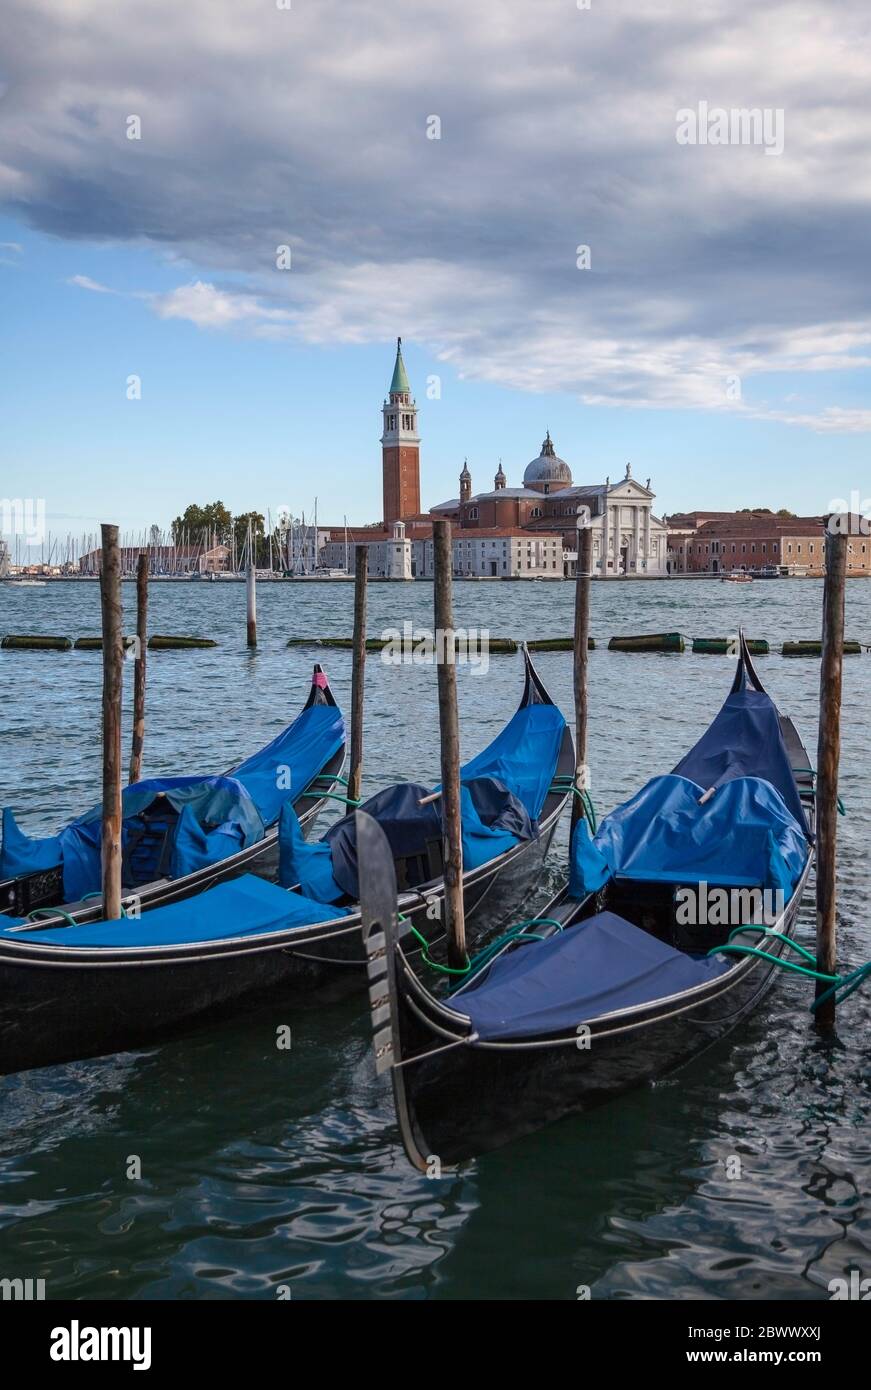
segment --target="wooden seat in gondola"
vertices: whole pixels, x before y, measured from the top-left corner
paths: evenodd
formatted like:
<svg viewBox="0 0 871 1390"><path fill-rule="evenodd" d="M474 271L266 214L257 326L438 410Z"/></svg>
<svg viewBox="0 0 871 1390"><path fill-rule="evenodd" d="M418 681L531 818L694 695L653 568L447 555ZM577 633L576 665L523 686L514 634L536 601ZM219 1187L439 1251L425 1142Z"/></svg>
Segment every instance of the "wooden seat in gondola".
<svg viewBox="0 0 871 1390"><path fill-rule="evenodd" d="M617 878L609 883L594 908L598 912L605 906L665 944L686 952L702 954L726 942L735 923L721 923L717 921L692 922L683 920L686 914L681 912L683 889L697 890L698 885L688 881L682 884ZM707 883L706 890L711 899L724 885Z"/></svg>
<svg viewBox="0 0 871 1390"><path fill-rule="evenodd" d="M122 881L125 887L132 888L169 876L173 847L173 835L178 819L178 813L166 798L160 797L136 818L138 824L127 834L122 854Z"/></svg>
<svg viewBox="0 0 871 1390"><path fill-rule="evenodd" d="M440 838L434 838L426 841L423 849L415 853L395 859L398 891L409 891L442 878L444 870L443 845Z"/></svg>

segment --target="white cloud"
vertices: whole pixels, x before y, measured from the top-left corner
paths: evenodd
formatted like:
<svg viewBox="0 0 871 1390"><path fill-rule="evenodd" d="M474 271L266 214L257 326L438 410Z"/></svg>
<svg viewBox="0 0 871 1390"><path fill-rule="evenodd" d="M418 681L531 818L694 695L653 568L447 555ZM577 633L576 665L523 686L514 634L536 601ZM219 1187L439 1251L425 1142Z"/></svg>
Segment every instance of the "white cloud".
<svg viewBox="0 0 871 1390"><path fill-rule="evenodd" d="M474 7L465 0L413 0L410 23L400 25L380 0L323 0L286 11L227 0L160 0L119 11L96 0L6 0L4 75L17 97L6 113L0 193L11 210L41 230L69 238L149 242L166 257L197 266L198 280L149 299L155 313L204 328L325 342L384 339L398 332L425 342L460 373L525 389L570 391L589 404L765 411L725 400L725 377L739 374L744 385L775 373L828 375L867 368L871 359L871 281L867 274L871 62L864 0L812 7L804 0L771 0L762 8L709 0L690 8L679 0L579 11L566 0ZM786 146L778 158L751 147L682 147L675 142L675 112L704 100L711 106L783 108ZM765 415L823 431L864 429L864 412L832 407L817 414ZM293 245L293 271L274 270L279 244ZM591 246L592 271L575 268L577 245ZM129 114L141 117L142 139L125 138ZM426 139L427 117L441 118L442 139Z"/></svg>
<svg viewBox="0 0 871 1390"><path fill-rule="evenodd" d="M249 328L256 333L290 324L291 316L287 311L266 307L253 295L218 289L213 284L197 281L166 293L147 296L159 317L166 319L182 319L193 323L199 328L222 329L233 327Z"/></svg>
<svg viewBox="0 0 871 1390"><path fill-rule="evenodd" d="M78 274L69 278L68 284L93 292L103 294L111 294L116 292L109 288L95 281L87 276Z"/></svg>

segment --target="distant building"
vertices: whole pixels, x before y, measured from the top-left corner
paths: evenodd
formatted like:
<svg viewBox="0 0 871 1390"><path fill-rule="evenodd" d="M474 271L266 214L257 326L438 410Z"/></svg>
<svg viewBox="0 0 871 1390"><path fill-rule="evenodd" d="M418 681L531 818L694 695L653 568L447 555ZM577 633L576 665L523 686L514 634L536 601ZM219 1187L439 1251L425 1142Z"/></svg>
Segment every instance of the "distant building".
<svg viewBox="0 0 871 1390"><path fill-rule="evenodd" d="M554 578L575 573L578 507L586 509L593 534L593 567L603 577L666 574L667 532L664 523L653 514L654 492L633 478L629 464L621 481L575 486L568 463L557 456L548 431L539 456L526 467L522 487L510 488L500 461L492 491L474 494L467 461L459 476L459 496L424 513L420 507L420 439L416 406L398 340L392 380L383 406L382 455L383 523L364 528L326 527L317 530L317 568L353 570L356 544L365 544L369 550L368 573L372 578L395 578L410 577L431 577L432 521L443 517L454 522L454 575L487 578Z"/></svg>
<svg viewBox="0 0 871 1390"><path fill-rule="evenodd" d="M696 529L689 530L682 526L669 531L669 567L673 574L696 573L728 574L733 571L754 572L775 567L782 572L798 575L821 574L824 569L825 527L822 517L783 517L768 513L737 512L703 520ZM685 523L688 518L686 513L680 520Z"/></svg>
<svg viewBox="0 0 871 1390"><path fill-rule="evenodd" d="M0 538L0 579L7 577L9 567L9 552L7 543Z"/></svg>
<svg viewBox="0 0 871 1390"><path fill-rule="evenodd" d="M231 548L222 544L205 549L201 546L182 545L178 546L165 545L132 547L123 547L120 552L122 573L134 573L137 567L139 555L144 552L149 558L149 573L155 574L219 572L228 569ZM102 559L102 548L97 548L84 554L79 561L79 572L88 575L99 575Z"/></svg>
<svg viewBox="0 0 871 1390"><path fill-rule="evenodd" d="M455 530L452 535L453 575L459 578L467 577L513 579L562 579L564 575L563 537L556 533L531 533L525 529L492 527L473 531ZM416 571L421 578L433 578L433 543L430 539L414 541Z"/></svg>
<svg viewBox="0 0 871 1390"><path fill-rule="evenodd" d="M412 542L406 535L405 524L399 520L393 523L391 536L368 542L368 561L367 570L369 577L396 580L409 580L413 578L412 555Z"/></svg>
<svg viewBox="0 0 871 1390"><path fill-rule="evenodd" d="M401 338L398 338L395 365L388 395L382 406L383 428L381 439L382 451L383 513L384 526L388 527L395 521L418 515L420 511L420 439L417 429L417 406L413 398L401 350Z"/></svg>
<svg viewBox="0 0 871 1390"><path fill-rule="evenodd" d="M652 510L655 493L632 477L631 467L628 463L622 481L574 485L570 466L557 455L548 431L538 457L527 465L521 487L509 487L500 461L492 490L473 495L471 474L466 462L459 478L460 496L432 508L432 515L451 518L462 534L495 527L519 529L525 533L559 534L562 539L565 573L575 573L577 520L579 506L587 508L593 533L593 569L602 577L666 574L667 528Z"/></svg>
<svg viewBox="0 0 871 1390"><path fill-rule="evenodd" d="M563 536L554 532L530 532L524 529L491 527L470 531L454 530L452 537L453 577L516 579L562 578L564 574ZM396 522L390 535L357 530L347 543L348 569L353 573L357 545L365 545L368 552L368 576L374 579L433 578L432 524ZM321 550L321 567L325 569L345 567L346 541L333 538Z"/></svg>
<svg viewBox="0 0 871 1390"><path fill-rule="evenodd" d="M776 567L782 574L815 575L825 574L825 517L780 517L770 513L737 512L713 521L707 521L691 534L676 535L670 541L670 558L675 574L729 574L733 570L759 571ZM850 541L847 550L847 575L871 575L871 536L868 532L868 522L854 516L850 522Z"/></svg>

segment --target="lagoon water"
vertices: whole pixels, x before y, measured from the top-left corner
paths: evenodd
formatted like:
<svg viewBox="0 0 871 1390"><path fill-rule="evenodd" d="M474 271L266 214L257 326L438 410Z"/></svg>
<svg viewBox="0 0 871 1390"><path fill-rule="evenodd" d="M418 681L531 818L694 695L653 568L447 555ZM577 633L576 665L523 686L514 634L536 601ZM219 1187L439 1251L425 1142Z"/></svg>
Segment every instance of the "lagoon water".
<svg viewBox="0 0 871 1390"><path fill-rule="evenodd" d="M562 1123L435 1182L412 1173L400 1151L386 1082L374 1078L364 997L269 1007L159 1047L0 1079L0 1277L45 1278L47 1298L273 1298L289 1284L293 1299L574 1298L582 1285L596 1298L826 1299L830 1280L854 1268L871 1277L871 1104L868 1057L871 987L854 995L840 1012L837 1040L824 1042L809 1028L810 983L786 974L744 1028L669 1080ZM592 632L602 643L590 658L590 760L596 809L605 813L656 772L668 770L705 727L727 692L734 664L726 657L607 653L610 634L679 630L690 636L726 635L743 622L750 637L818 637L821 581L775 581L745 586L675 580L593 585ZM243 585L162 583L151 586L151 631L213 635L217 649L150 655L144 774L219 771L274 735L304 700L315 650L286 648L288 636L350 633L353 592L348 584L262 585L258 593L260 649L246 651ZM100 655L0 652L0 804L13 805L29 833L43 833L99 799ZM839 923L841 968L871 958L869 839L871 835L871 654L845 660ZM386 666L375 656L368 661L364 793L402 777L438 779L434 669ZM519 638L571 633L573 586L543 583L457 583L456 623ZM84 634L99 632L99 595L94 583L55 583L41 589L0 587L0 631ZM521 657L493 655L488 673L459 669L463 751L469 756L497 732L521 696ZM771 655L756 662L770 694L794 717L815 757L819 662ZM431 625L432 586L380 584L370 587L370 635L405 621ZM555 652L536 662L554 698L571 718L571 654ZM847 634L871 643L871 582L848 584ZM559 884L567 851L562 826L529 915ZM350 655L321 653L339 703L349 706ZM294 1030L291 1052L275 1050L275 1026L284 1021ZM141 1158L142 1178L127 1177L132 1155Z"/></svg>

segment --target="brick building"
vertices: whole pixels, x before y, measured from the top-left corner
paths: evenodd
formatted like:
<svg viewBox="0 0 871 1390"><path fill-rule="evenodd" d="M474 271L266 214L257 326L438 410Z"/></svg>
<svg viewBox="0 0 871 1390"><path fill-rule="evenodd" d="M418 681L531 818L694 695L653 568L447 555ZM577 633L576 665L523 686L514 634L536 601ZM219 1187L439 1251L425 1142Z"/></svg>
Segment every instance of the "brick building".
<svg viewBox="0 0 871 1390"><path fill-rule="evenodd" d="M398 338L395 365L387 399L383 402L382 463L383 503L383 520L385 528L389 528L393 522L420 515L420 439L417 428L417 406L413 398L401 351L401 338Z"/></svg>
<svg viewBox="0 0 871 1390"><path fill-rule="evenodd" d="M539 455L526 466L521 487L509 487L500 461L492 490L473 495L471 474L466 463L459 477L459 497L433 507L432 515L450 518L460 534L491 528L518 529L527 534L559 534L562 538L567 572L572 574L576 557L577 519L579 507L586 508L593 533L593 571L604 578L632 575L666 574L667 528L652 512L654 492L634 478L629 463L624 477L618 481L575 486L569 464L557 455L548 431Z"/></svg>

